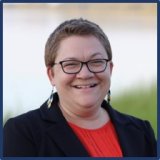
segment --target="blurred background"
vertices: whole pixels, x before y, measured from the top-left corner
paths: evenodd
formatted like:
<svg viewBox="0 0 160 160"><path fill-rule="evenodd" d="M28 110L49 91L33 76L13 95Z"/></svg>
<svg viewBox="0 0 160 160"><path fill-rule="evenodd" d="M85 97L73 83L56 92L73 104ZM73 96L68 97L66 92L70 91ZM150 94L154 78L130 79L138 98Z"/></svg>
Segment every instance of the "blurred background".
<svg viewBox="0 0 160 160"><path fill-rule="evenodd" d="M157 3L110 3L65 3L67 4L59 3L25 3L4 3L3 6L3 125L8 118L9 118L40 107L41 104L49 97L52 88L47 77L44 61L44 48L48 37L59 24L65 20L73 18L79 18L81 17L92 21L98 24L104 31L108 37L112 47L114 68L112 76L111 92L112 96L111 103L113 107L120 111L140 118L149 120L153 127L157 137Z"/></svg>

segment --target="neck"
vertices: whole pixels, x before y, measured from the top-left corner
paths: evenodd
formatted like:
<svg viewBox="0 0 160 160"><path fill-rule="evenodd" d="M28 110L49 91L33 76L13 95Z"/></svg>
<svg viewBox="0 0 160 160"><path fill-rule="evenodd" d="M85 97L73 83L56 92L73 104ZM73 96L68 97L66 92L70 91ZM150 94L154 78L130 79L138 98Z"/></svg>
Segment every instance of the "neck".
<svg viewBox="0 0 160 160"><path fill-rule="evenodd" d="M68 122L72 123L81 127L91 129L95 129L100 127L107 123L109 120L109 116L107 112L101 106L95 107L91 107L83 109L83 112L82 109L80 110L74 108L74 110L66 107L60 104L59 105L63 115Z"/></svg>

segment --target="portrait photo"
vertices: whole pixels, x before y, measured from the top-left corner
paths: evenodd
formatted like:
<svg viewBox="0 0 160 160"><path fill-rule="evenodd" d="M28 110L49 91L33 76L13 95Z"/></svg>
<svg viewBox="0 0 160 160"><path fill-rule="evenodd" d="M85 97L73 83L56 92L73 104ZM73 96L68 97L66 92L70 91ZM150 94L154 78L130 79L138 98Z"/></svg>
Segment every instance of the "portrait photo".
<svg viewBox="0 0 160 160"><path fill-rule="evenodd" d="M118 157L157 157L157 43L157 3L3 3L3 128L3 156L8 157ZM70 149L65 146L71 145Z"/></svg>

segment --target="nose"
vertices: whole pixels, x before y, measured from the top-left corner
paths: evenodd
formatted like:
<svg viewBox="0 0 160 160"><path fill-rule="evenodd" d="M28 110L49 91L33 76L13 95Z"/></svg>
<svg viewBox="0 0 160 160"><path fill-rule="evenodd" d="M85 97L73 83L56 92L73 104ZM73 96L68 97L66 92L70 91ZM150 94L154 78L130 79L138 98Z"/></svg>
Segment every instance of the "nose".
<svg viewBox="0 0 160 160"><path fill-rule="evenodd" d="M83 64L83 65L79 73L78 72L76 76L78 77L76 78L84 78L84 79L93 77L94 75L94 73L90 72L86 64Z"/></svg>

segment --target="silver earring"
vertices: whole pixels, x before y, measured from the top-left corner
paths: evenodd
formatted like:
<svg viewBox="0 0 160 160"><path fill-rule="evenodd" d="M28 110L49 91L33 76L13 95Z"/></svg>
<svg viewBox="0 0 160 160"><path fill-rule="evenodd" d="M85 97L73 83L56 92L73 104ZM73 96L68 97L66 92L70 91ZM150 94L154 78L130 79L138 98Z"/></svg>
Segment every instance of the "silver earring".
<svg viewBox="0 0 160 160"><path fill-rule="evenodd" d="M111 91L109 89L108 94L107 101L110 105L111 97Z"/></svg>
<svg viewBox="0 0 160 160"><path fill-rule="evenodd" d="M47 102L48 110L50 108L53 100L54 89L53 88L50 96Z"/></svg>

